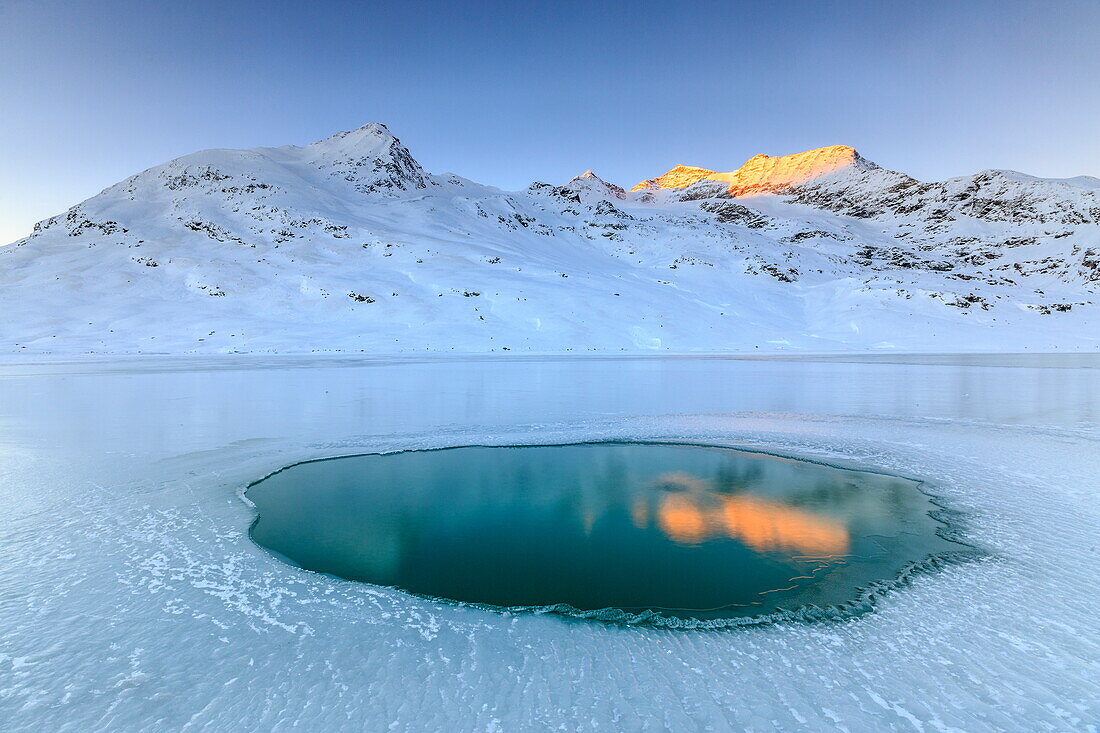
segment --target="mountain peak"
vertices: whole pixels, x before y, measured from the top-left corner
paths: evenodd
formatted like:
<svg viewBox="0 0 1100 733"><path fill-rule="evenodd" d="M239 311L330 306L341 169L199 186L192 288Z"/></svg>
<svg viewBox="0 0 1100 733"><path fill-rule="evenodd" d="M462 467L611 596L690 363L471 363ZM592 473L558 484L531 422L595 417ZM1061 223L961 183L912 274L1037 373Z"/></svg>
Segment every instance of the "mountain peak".
<svg viewBox="0 0 1100 733"><path fill-rule="evenodd" d="M716 175L715 171L700 167L678 164L661 176L641 182L632 188L631 191L638 191L652 189L684 188L700 180Z"/></svg>
<svg viewBox="0 0 1100 733"><path fill-rule="evenodd" d="M594 193L603 197L609 196L619 199L625 199L625 192L621 187L603 180L590 169L574 177L565 186L576 191Z"/></svg>
<svg viewBox="0 0 1100 733"><path fill-rule="evenodd" d="M308 147L316 149L333 149L337 148L347 150L358 148L385 148L398 141L385 125L379 122L370 122L352 130L338 132L328 137L310 144Z"/></svg>
<svg viewBox="0 0 1100 733"><path fill-rule="evenodd" d="M702 180L713 180L728 184L728 192L734 196L771 192L797 185L852 167L862 170L877 168L875 164L861 157L854 148L844 145L835 145L798 153L774 157L766 154L758 154L750 158L738 169L728 172L716 172L712 170L693 166L677 165L661 176L641 182L631 190L635 191L653 189L684 188Z"/></svg>
<svg viewBox="0 0 1100 733"><path fill-rule="evenodd" d="M861 157L853 147L844 145L835 145L793 154L773 157L762 153L754 156L738 169L728 174L721 174L715 177L729 183L729 193L734 196L771 192L802 184L850 168L865 170L878 167Z"/></svg>
<svg viewBox="0 0 1100 733"><path fill-rule="evenodd" d="M862 158L853 147L845 145L834 145L797 153L778 156L771 156L767 154L757 154L748 159L737 171L743 172L761 167L778 167L786 169L798 169L833 170L852 165L869 162Z"/></svg>
<svg viewBox="0 0 1100 733"><path fill-rule="evenodd" d="M428 177L403 144L381 122L371 122L353 130L340 132L309 145L305 148L312 153L320 167L332 169L335 174L353 183L358 190L366 192L388 189L410 190L426 188L430 183Z"/></svg>
<svg viewBox="0 0 1100 733"><path fill-rule="evenodd" d="M600 183L606 185L612 185L603 179L593 171L589 169L578 175L573 177L570 182L584 181L594 183Z"/></svg>

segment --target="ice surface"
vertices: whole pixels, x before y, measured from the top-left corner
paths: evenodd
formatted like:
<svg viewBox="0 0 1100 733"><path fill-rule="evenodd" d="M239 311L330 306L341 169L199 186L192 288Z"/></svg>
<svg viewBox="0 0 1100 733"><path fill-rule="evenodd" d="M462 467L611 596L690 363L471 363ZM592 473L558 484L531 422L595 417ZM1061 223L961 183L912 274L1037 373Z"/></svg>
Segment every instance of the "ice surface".
<svg viewBox="0 0 1100 733"><path fill-rule="evenodd" d="M376 360L234 357L11 365L0 368L0 715L4 730L286 730L736 729L741 730L1089 730L1100 718L1100 643L1095 604L1100 588L1097 493L1100 459L1100 359L939 358L917 362L703 359ZM247 539L253 510L239 495L248 482L295 461L365 451L467 444L544 443L597 438L687 439L748 447L923 478L956 510L968 537L993 553L987 560L942 569L878 599L876 612L842 623L810 623L706 633L626 627L534 615L509 616L434 602L288 567Z"/></svg>

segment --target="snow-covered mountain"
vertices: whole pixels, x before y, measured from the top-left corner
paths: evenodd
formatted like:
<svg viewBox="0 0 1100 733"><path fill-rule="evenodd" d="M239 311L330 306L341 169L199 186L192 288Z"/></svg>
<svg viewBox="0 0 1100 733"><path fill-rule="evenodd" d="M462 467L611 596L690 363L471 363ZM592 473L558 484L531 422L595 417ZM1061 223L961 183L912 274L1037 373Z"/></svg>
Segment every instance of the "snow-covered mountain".
<svg viewBox="0 0 1100 733"><path fill-rule="evenodd" d="M151 168L36 226L33 235L0 249L0 350L26 353L283 351L533 351L814 352L883 349L918 351L1096 350L1100 345L1100 178L1041 179L999 169L930 184L876 166L849 147L835 146L777 158L759 154L731 173L681 165L628 191L587 172L563 185L536 183L523 192L506 192L452 175L428 175L384 125L375 123L302 147L203 151Z"/></svg>

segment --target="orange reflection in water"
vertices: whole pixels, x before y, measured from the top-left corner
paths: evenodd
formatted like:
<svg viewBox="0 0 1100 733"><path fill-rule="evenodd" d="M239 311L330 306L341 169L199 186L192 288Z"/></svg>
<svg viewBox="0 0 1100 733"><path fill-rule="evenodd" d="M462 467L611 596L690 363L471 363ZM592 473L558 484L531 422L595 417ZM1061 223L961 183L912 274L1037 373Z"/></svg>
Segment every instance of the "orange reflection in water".
<svg viewBox="0 0 1100 733"><path fill-rule="evenodd" d="M723 537L734 539L759 552L794 552L807 555L835 555L848 553L851 538L844 523L772 500L748 495L716 495L712 493L701 496L688 493L665 493L660 500L655 513L656 523L663 533L675 542L693 544L712 538ZM665 476L663 482L698 491L701 487L698 478L687 482L683 476ZM635 525L648 525L648 512L636 504L633 511Z"/></svg>

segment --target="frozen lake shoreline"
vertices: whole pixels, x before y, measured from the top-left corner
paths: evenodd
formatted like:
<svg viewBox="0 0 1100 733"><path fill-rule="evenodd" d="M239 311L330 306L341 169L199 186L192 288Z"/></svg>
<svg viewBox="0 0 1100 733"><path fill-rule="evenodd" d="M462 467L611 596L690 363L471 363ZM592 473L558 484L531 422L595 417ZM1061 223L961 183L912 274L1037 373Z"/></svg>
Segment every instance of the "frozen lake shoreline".
<svg viewBox="0 0 1100 733"><path fill-rule="evenodd" d="M1100 356L1021 356L860 357L775 358L645 357L394 358L225 356L67 361L0 365L0 491L7 511L0 532L0 715L13 729L288 728L296 722L315 728L513 729L557 727L795 729L809 727L966 729L1085 729L1099 717L1100 633L1094 628L1100 566L1095 537L1100 449ZM358 452L471 444L547 443L596 439L689 440L749 447L917 476L966 515L966 530L996 557L926 575L882 599L876 612L852 621L696 634L585 623L548 616L502 616L300 571L280 563L247 539L253 511L238 495L249 482L293 462Z"/></svg>

